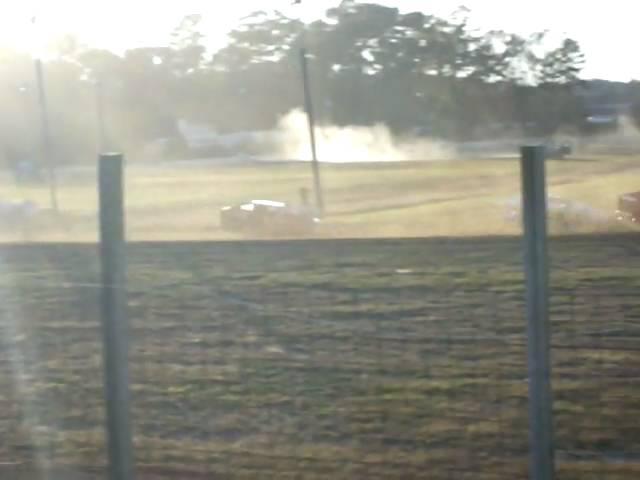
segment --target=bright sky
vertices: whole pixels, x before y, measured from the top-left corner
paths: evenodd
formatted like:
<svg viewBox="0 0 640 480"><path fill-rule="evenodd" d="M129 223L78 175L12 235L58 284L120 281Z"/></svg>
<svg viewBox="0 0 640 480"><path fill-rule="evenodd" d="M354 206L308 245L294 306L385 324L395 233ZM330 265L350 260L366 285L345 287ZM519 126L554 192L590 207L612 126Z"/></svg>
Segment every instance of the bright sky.
<svg viewBox="0 0 640 480"><path fill-rule="evenodd" d="M211 44L223 44L226 32L232 28L242 16L259 9L277 9L291 15L301 14L308 18L318 16L326 9L338 4L340 0L302 0L302 6L291 6L292 0L235 0L230 2L221 0L61 0L3 0L0 4L0 45L33 49L38 37L50 40L66 33L73 33L85 44L121 51L131 47L166 44L171 30L177 25L183 16L192 13L202 13L205 19L208 38ZM461 4L471 9L471 18L474 25L482 29L502 29L523 34L548 29L555 33L568 35L579 41L587 57L587 64L583 76L621 80L640 79L640 57L636 53L637 20L640 15L640 2L636 0L518 0L380 0L377 2L396 6L405 11L421 10L427 13L447 14ZM38 34L29 20L35 15L37 19Z"/></svg>

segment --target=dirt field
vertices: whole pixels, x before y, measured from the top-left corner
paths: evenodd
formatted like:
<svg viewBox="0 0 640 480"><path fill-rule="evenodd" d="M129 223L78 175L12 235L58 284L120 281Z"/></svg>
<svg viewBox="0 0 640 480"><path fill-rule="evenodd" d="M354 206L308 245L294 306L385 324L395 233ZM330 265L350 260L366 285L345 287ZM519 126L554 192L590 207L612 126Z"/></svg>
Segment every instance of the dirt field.
<svg viewBox="0 0 640 480"><path fill-rule="evenodd" d="M143 480L161 478L341 478L526 479L527 439L525 336L520 241L507 238L472 239L133 244L130 248L129 310L132 322L132 383L136 456ZM6 246L0 249L0 307L2 332L0 346L0 462L64 466L100 479L94 468L104 464L101 357L97 303L97 265L95 245ZM640 380L637 366L640 361L640 277L635 266L640 255L638 236L555 238L552 243L554 396L560 479L636 479L640 469ZM1 467L0 478L18 478L15 470Z"/></svg>

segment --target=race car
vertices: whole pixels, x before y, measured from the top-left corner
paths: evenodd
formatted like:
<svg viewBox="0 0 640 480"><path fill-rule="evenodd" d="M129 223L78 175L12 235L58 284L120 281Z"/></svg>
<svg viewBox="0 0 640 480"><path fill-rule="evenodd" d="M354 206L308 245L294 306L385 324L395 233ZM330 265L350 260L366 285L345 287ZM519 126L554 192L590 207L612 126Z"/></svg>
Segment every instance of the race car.
<svg viewBox="0 0 640 480"><path fill-rule="evenodd" d="M618 207L616 211L616 218L620 221L628 221L634 223L640 223L640 191L622 194L618 198Z"/></svg>
<svg viewBox="0 0 640 480"><path fill-rule="evenodd" d="M221 207L220 216L220 224L223 229L231 232L267 236L309 235L313 233L320 221L312 209L306 206L291 206L284 202L269 200L252 200L238 205Z"/></svg>

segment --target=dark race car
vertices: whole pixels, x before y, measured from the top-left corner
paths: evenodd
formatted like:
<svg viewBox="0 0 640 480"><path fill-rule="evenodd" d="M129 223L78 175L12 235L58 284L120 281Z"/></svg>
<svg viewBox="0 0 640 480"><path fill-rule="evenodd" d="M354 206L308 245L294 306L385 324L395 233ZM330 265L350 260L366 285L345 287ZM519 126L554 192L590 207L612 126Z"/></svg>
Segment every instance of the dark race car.
<svg viewBox="0 0 640 480"><path fill-rule="evenodd" d="M573 153L573 150L570 144L562 143L564 144L550 144L546 145L546 154L548 158L552 159L561 160Z"/></svg>
<svg viewBox="0 0 640 480"><path fill-rule="evenodd" d="M616 218L621 221L628 221L634 223L640 223L640 191L620 195L618 198L618 207L616 213Z"/></svg>

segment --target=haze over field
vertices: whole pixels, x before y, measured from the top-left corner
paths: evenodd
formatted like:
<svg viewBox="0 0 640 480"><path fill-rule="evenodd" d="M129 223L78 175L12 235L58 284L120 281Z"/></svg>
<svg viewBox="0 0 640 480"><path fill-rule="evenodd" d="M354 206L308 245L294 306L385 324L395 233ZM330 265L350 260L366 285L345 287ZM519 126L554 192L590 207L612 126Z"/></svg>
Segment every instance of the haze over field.
<svg viewBox="0 0 640 480"><path fill-rule="evenodd" d="M200 479L393 480L525 480L528 455L553 454L558 480L638 480L640 474L640 338L640 243L640 81L634 37L640 9L632 2L466 0L464 9L454 0L292 0L258 1L4 0L0 16L0 480L131 480L108 453L132 457L138 480ZM533 229L537 242L523 242L522 174L518 156L522 144L540 144L546 172L549 269L545 268L540 223ZM554 441L536 447L540 429Z"/></svg>
<svg viewBox="0 0 640 480"><path fill-rule="evenodd" d="M433 11L421 12L422 3L367 3L348 1L280 5L281 11L253 11L257 2L237 3L219 18L236 18L247 9L249 15L224 25L229 36L215 44L210 6L198 14L179 15L176 5L160 11L133 39L126 25L147 8L133 5L117 37L126 46L85 44L80 34L49 45L49 53L42 58L42 83L34 75L33 57L25 53L26 37L50 36L55 28L82 22L87 13L86 26L98 23L84 5L73 4L80 14L67 25L43 3L29 33L9 43L13 49L3 50L0 66L0 157L6 180L0 190L0 202L22 201L46 212L52 176L60 178L59 193L64 220L51 229L51 219L39 218L31 238L88 238L93 236L95 208L91 172L98 150L123 150L130 165L146 164L128 172L130 183L139 187L129 193L131 228L143 237L228 238L220 231L218 208L258 198L297 203L300 189L313 186L309 165L253 163L254 159L309 160L311 156L300 52L305 50L319 161L329 210L319 236L378 236L475 235L517 232L516 227L504 223L504 202L518 191L517 165L501 160L515 156L520 143L541 142L554 149L568 147L574 158L560 167L563 182L580 190L570 199L612 214L618 194L635 190L632 159L610 157L639 154L640 84L582 80L590 64L589 53L571 30L544 31L568 13L562 5L555 16L532 16L528 30L519 20L499 31L489 12L504 12L505 22L516 14L511 4L469 2L470 11L446 2L432 3ZM25 15L33 3L13 7L8 16ZM154 33L167 18L172 20L161 38ZM580 185L597 183L598 198ZM113 13L125 8L118 1L106 10ZM478 211L486 212L488 221L476 222ZM429 161L411 166L399 164L406 161ZM396 162L395 166L375 166L377 162ZM19 32L7 28L5 38ZM46 119L51 130L43 135Z"/></svg>

